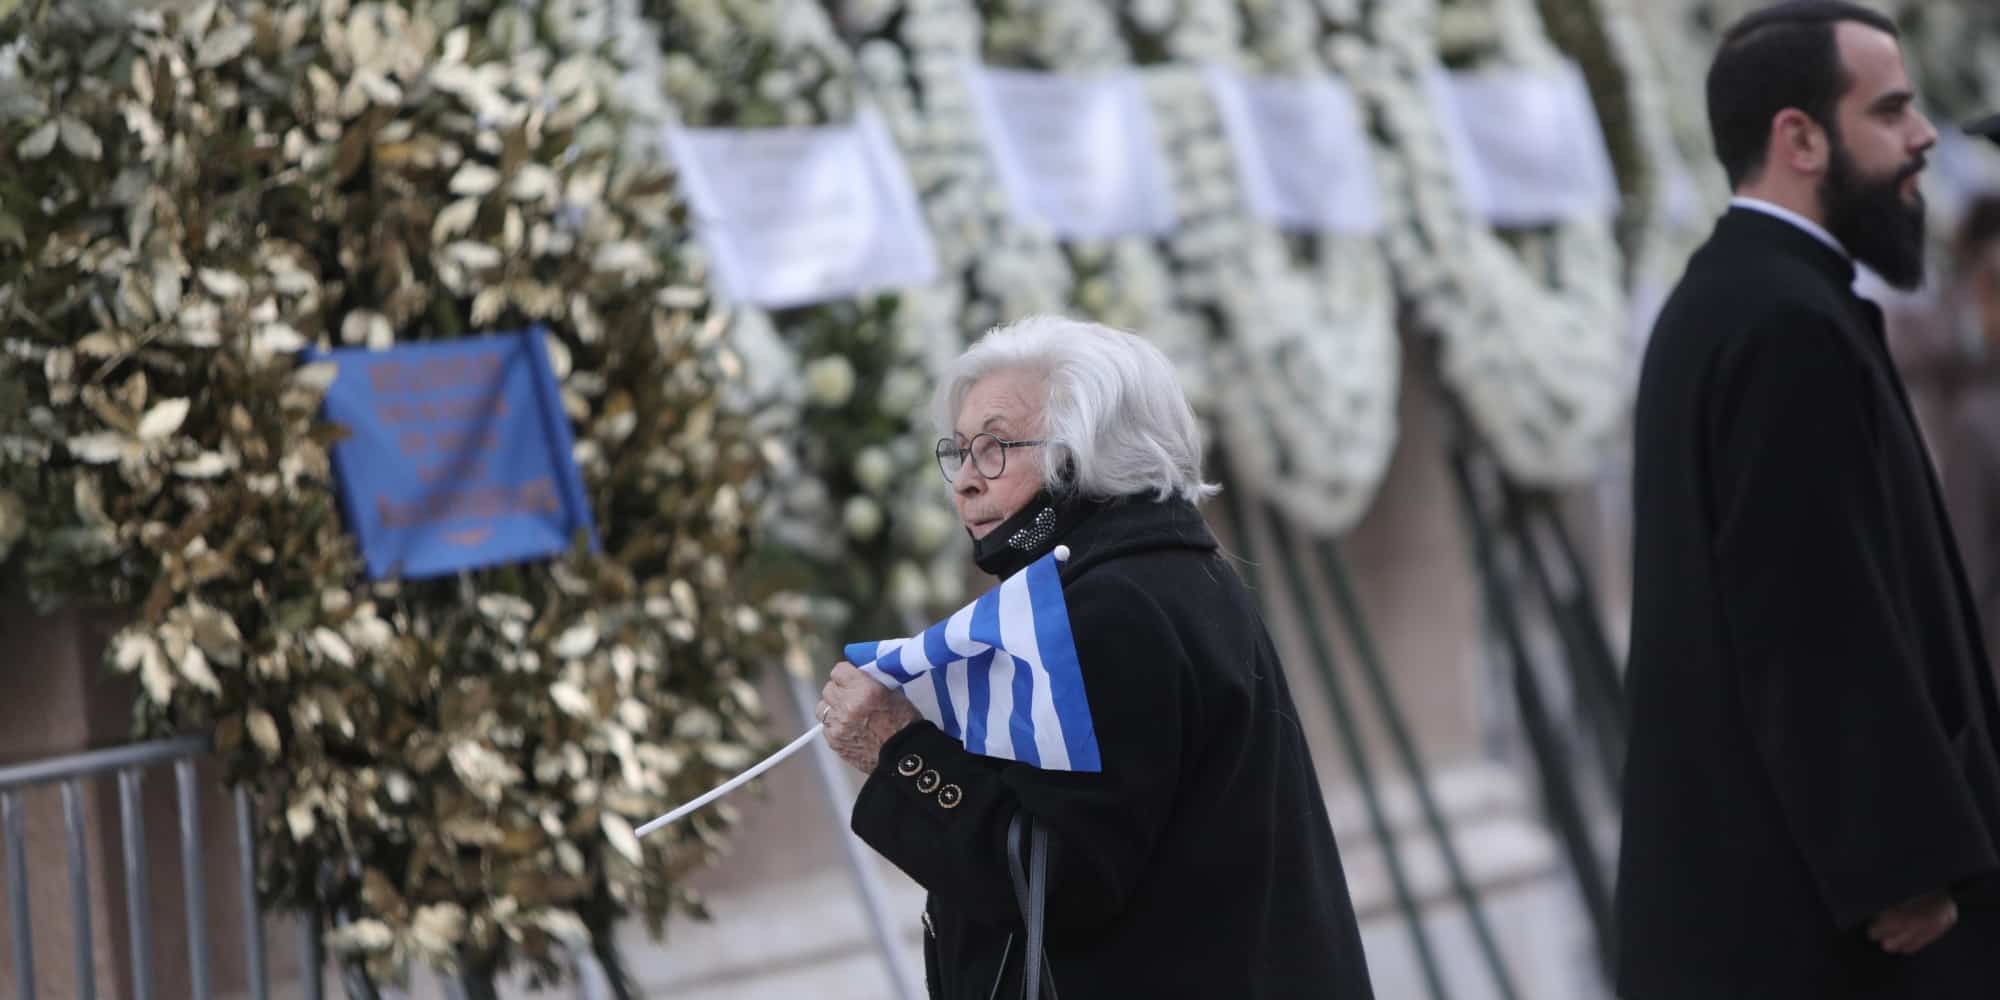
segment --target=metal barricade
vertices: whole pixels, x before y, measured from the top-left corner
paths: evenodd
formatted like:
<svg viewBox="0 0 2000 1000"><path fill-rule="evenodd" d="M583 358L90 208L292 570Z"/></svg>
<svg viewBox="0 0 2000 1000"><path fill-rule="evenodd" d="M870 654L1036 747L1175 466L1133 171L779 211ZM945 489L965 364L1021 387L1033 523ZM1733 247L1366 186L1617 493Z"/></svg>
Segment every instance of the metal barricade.
<svg viewBox="0 0 2000 1000"><path fill-rule="evenodd" d="M12 949L15 960L15 995L22 1000L37 998L29 886L36 874L28 869L24 791L42 785L60 786L74 953L76 996L84 1000L96 997L92 912L83 795L86 781L116 775L125 881L124 903L129 935L133 1000L151 1000L155 985L148 895L150 878L142 797L147 771L171 767L175 784L189 978L185 995L200 1000L212 998L209 922L201 847L196 762L209 748L205 737L192 736L141 743L0 767L0 821L4 838ZM233 793L248 995L256 1000L268 1000L270 987L263 930L255 877L255 811L246 789L239 787ZM308 971L320 968L320 942L309 920L300 926ZM319 976L309 973L304 978L308 1000L322 1000Z"/></svg>

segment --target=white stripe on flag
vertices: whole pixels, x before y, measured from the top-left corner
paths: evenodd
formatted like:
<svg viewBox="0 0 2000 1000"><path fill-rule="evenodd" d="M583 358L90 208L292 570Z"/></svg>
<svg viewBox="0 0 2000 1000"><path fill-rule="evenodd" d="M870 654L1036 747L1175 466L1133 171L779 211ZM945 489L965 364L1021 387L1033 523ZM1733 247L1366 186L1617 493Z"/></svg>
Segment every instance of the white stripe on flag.
<svg viewBox="0 0 2000 1000"><path fill-rule="evenodd" d="M956 736L962 741L968 720L969 693L968 678L968 660L960 659L952 662L944 667L947 690L960 731Z"/></svg>
<svg viewBox="0 0 2000 1000"><path fill-rule="evenodd" d="M948 620L945 635L947 644L957 655L968 659L984 651L986 645L971 640L970 633L974 605L969 604L951 616Z"/></svg>
<svg viewBox="0 0 2000 1000"><path fill-rule="evenodd" d="M924 634L920 633L908 639L903 650L901 664L904 672L916 678L937 666L929 661ZM913 681L910 686L914 688L918 684Z"/></svg>
<svg viewBox="0 0 2000 1000"><path fill-rule="evenodd" d="M908 697L912 704L926 720L943 728L943 715L936 700L934 684L927 678L919 677L901 690Z"/></svg>
<svg viewBox="0 0 2000 1000"><path fill-rule="evenodd" d="M989 674L989 710L987 714L986 745L985 754L1010 760L1016 760L1010 725L1013 707L1013 679L1016 662L1006 651L995 649Z"/></svg>
<svg viewBox="0 0 2000 1000"><path fill-rule="evenodd" d="M855 665L863 672L890 690L897 690L902 686L901 682L880 669L875 663ZM880 643L876 652L876 662L888 657L892 651L907 643L908 639L890 639Z"/></svg>
<svg viewBox="0 0 2000 1000"><path fill-rule="evenodd" d="M1071 765L1053 700L1050 677L1043 665L1039 649L1034 608L1025 573L1019 573L1003 582L999 597L999 619L1002 645L1016 656L1021 668L1028 669L1033 680L1030 714L1035 745L1040 768L1056 770L1071 770Z"/></svg>

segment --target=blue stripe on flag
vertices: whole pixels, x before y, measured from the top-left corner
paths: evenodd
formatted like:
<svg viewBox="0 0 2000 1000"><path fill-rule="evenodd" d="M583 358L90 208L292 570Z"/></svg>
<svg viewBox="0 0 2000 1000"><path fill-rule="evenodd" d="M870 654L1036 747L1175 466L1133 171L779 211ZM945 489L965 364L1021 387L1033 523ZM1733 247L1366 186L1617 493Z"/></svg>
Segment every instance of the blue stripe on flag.
<svg viewBox="0 0 2000 1000"><path fill-rule="evenodd" d="M922 642L926 657L933 666L930 675L942 717L942 728L955 739L964 738L957 717L958 707L952 701L947 675L951 663L962 658L950 646L946 638L949 618L925 630L917 639Z"/></svg>
<svg viewBox="0 0 2000 1000"><path fill-rule="evenodd" d="M844 653L848 662L857 667L870 663L877 659L880 642L860 642L845 645Z"/></svg>
<svg viewBox="0 0 2000 1000"><path fill-rule="evenodd" d="M1059 721L1072 770L1082 772L1102 772L1102 767L1079 659L1075 646L1057 564L1051 556L1034 563L1026 570L1028 589L1034 612L1037 642L1044 669L1050 678L1051 698Z"/></svg>
<svg viewBox="0 0 2000 1000"><path fill-rule="evenodd" d="M929 671L929 677L934 689L941 716L941 728L954 739L963 739L963 734L956 716L956 710L952 702L947 677L949 663Z"/></svg>
<svg viewBox="0 0 2000 1000"><path fill-rule="evenodd" d="M978 754L987 754L988 725L991 705L991 679L994 651L989 649L976 656L968 665L969 692L967 714L967 749ZM999 589L995 588L982 595L974 602L969 628L971 640L992 647L1000 646L999 611Z"/></svg>
<svg viewBox="0 0 2000 1000"><path fill-rule="evenodd" d="M991 648L971 658L967 666L968 693L967 718L965 724L964 742L968 751L982 755L986 753L986 740L987 718L990 703L989 676L995 653Z"/></svg>
<svg viewBox="0 0 2000 1000"><path fill-rule="evenodd" d="M1016 657L1013 681L1013 703L1009 724L1015 760L1040 768L1041 762L1036 741L1034 720L1032 716L1034 684L1033 671L1028 661Z"/></svg>
<svg viewBox="0 0 2000 1000"><path fill-rule="evenodd" d="M973 603L968 632L970 641L986 646L1004 648L1000 627L999 600L1000 588L996 587L983 594Z"/></svg>
<svg viewBox="0 0 2000 1000"><path fill-rule="evenodd" d="M964 657L951 648L946 637L946 631L949 624L949 618L925 630L916 640L922 642L925 655L929 662L934 665L934 673L941 673L945 666Z"/></svg>
<svg viewBox="0 0 2000 1000"><path fill-rule="evenodd" d="M907 643L894 647L877 661L877 668L897 683L899 687L907 684L914 679L914 675L906 671L902 665L902 653Z"/></svg>

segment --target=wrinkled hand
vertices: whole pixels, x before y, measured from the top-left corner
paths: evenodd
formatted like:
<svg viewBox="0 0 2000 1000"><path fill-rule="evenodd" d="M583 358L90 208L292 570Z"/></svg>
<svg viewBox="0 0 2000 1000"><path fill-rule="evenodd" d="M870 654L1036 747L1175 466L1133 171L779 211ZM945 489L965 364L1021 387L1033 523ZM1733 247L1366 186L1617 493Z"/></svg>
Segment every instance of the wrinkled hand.
<svg viewBox="0 0 2000 1000"><path fill-rule="evenodd" d="M844 761L864 774L872 773L877 765L882 745L892 736L920 717L915 708L901 692L887 688L844 661L835 665L815 710L816 717L826 725L824 733L827 743Z"/></svg>
<svg viewBox="0 0 2000 1000"><path fill-rule="evenodd" d="M1908 901L1883 912L1870 922L1868 936L1888 953L1903 955L1913 954L1941 937L1955 925L1958 915L1955 903L1947 893L1935 892Z"/></svg>

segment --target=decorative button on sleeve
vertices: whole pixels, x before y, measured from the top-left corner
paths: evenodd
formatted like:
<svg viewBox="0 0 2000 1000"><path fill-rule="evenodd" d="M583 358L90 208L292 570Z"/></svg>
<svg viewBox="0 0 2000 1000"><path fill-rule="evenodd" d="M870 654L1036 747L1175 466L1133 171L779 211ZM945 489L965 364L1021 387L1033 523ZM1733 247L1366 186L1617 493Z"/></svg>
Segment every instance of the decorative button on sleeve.
<svg viewBox="0 0 2000 1000"><path fill-rule="evenodd" d="M897 765L897 771L900 776L907 777L914 776L925 767L921 757L915 754L909 754L902 758Z"/></svg>
<svg viewBox="0 0 2000 1000"><path fill-rule="evenodd" d="M947 784L937 791L937 800L940 806L945 809L953 809L963 801L963 793L961 788L955 784Z"/></svg>
<svg viewBox="0 0 2000 1000"><path fill-rule="evenodd" d="M940 773L934 769L925 771L916 780L916 787L920 793L928 795L936 791L943 782Z"/></svg>

